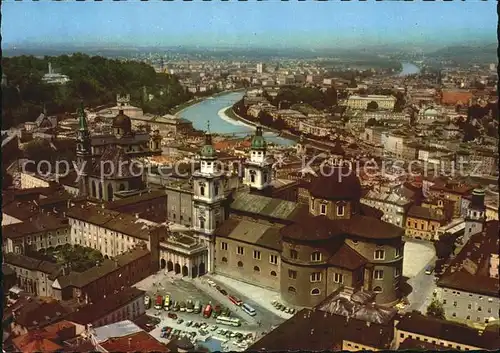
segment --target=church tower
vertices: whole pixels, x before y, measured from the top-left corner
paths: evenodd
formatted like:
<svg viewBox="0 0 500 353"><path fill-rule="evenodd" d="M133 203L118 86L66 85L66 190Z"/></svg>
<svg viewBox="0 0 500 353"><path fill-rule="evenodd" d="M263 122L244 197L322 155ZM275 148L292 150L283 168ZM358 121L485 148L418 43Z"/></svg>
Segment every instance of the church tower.
<svg viewBox="0 0 500 353"><path fill-rule="evenodd" d="M486 210L484 202L485 196L485 190L477 188L473 190L470 204L467 210L467 214L465 218L465 229L463 239L464 243L468 241L472 235L482 232L484 226Z"/></svg>
<svg viewBox="0 0 500 353"><path fill-rule="evenodd" d="M88 178L90 170L92 166L91 139L90 133L88 127L86 116L84 109L83 103L82 103L78 113L79 113L79 125L76 136L77 149L76 153L78 166L79 178L79 196L88 196L89 192L89 182Z"/></svg>
<svg viewBox="0 0 500 353"><path fill-rule="evenodd" d="M244 184L249 186L252 189L262 190L270 186L272 179L272 163L266 159L267 145L263 136L262 127L258 126L256 132L251 141L250 155L245 164Z"/></svg>
<svg viewBox="0 0 500 353"><path fill-rule="evenodd" d="M205 142L200 151L200 170L193 173L193 227L195 231L208 235L211 235L220 224L225 220L224 207L224 202L226 198L224 187L225 174L218 162L216 152L212 144L212 137L209 131L205 134Z"/></svg>
<svg viewBox="0 0 500 353"><path fill-rule="evenodd" d="M200 170L195 171L192 175L193 181L193 206L192 215L193 229L198 233L198 237L208 244L207 269L209 272L213 271L214 245L215 241L213 235L216 229L226 220L225 203L227 199L225 189L225 174L221 164L218 161L215 149L212 144L212 138L209 129L205 136L205 142L200 151Z"/></svg>

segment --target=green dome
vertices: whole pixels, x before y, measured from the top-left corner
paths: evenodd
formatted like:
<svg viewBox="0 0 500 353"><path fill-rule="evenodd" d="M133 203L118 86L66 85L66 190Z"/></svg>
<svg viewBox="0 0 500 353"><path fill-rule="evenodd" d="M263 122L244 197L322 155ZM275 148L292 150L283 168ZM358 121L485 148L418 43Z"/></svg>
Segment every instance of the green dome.
<svg viewBox="0 0 500 353"><path fill-rule="evenodd" d="M254 149L265 149L267 146L267 144L263 136L254 136L251 141L251 148Z"/></svg>
<svg viewBox="0 0 500 353"><path fill-rule="evenodd" d="M216 152L213 146L211 145L205 145L201 147L200 153L201 157L208 158L215 158L216 156Z"/></svg>
<svg viewBox="0 0 500 353"><path fill-rule="evenodd" d="M256 134L252 137L251 144L251 149L266 149L267 145L267 144L264 137L262 135L262 127L258 126L256 132Z"/></svg>

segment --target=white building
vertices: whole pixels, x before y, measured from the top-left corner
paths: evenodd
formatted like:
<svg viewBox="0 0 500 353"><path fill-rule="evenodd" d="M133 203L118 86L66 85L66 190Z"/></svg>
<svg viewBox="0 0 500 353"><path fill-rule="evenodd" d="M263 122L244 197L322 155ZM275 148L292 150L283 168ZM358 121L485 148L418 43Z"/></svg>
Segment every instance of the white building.
<svg viewBox="0 0 500 353"><path fill-rule="evenodd" d="M404 228L405 224L406 212L411 205L412 201L394 191L379 192L371 190L361 199L361 203L376 208L384 213L382 219L384 221L395 225Z"/></svg>
<svg viewBox="0 0 500 353"><path fill-rule="evenodd" d="M347 101L347 107L353 109L361 109L365 110L370 102L376 102L378 105L378 109L390 110L394 109L395 101L396 103L396 98L392 96L376 95L368 95L366 96L350 95Z"/></svg>

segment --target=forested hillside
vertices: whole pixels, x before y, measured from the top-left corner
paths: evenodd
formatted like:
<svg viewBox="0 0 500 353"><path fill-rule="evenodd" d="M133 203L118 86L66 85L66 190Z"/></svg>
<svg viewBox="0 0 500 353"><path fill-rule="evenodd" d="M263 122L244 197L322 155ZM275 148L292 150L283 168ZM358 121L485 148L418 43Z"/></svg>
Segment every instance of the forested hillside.
<svg viewBox="0 0 500 353"><path fill-rule="evenodd" d="M34 120L42 112L44 102L49 114L56 114L76 111L80 101L84 101L86 106L94 107L114 102L118 93L122 94L127 93L131 94L132 103L142 107L145 111L162 114L166 113L173 107L190 99L191 95L185 91L174 76L156 73L152 67L146 64L132 61L125 62L77 53L71 56L65 55L54 57L37 58L32 56L23 56L2 58L2 71L7 77L8 83L7 87L2 87L2 129L27 121ZM48 65L49 61L57 72L68 76L72 80L64 85L45 84L42 80L43 75L48 72ZM152 94L156 97L148 103L143 93Z"/></svg>

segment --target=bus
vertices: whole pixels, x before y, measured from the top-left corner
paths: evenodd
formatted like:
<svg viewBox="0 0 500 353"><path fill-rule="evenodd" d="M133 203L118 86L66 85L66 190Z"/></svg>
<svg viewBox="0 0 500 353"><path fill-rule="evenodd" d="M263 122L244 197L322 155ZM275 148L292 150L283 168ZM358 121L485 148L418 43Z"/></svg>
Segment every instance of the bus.
<svg viewBox="0 0 500 353"><path fill-rule="evenodd" d="M234 304L240 306L242 303L243 302L239 299L233 296L228 296L228 299Z"/></svg>
<svg viewBox="0 0 500 353"><path fill-rule="evenodd" d="M219 324L221 324L229 326L233 326L237 327L241 325L240 319L236 318L233 318L225 316L219 316L216 318L216 322Z"/></svg>
<svg viewBox="0 0 500 353"><path fill-rule="evenodd" d="M171 302L170 297L171 296L167 294L164 299L164 308L165 310L169 310L170 308Z"/></svg>
<svg viewBox="0 0 500 353"><path fill-rule="evenodd" d="M203 315L205 318L209 318L210 317L212 312L212 308L210 304L207 304L204 310L203 311Z"/></svg>
<svg viewBox="0 0 500 353"><path fill-rule="evenodd" d="M163 299L161 295L158 295L156 298L155 306L153 307L158 310L162 308L163 304Z"/></svg>
<svg viewBox="0 0 500 353"><path fill-rule="evenodd" d="M243 311L250 315L251 316L255 316L256 314L255 309L251 307L251 306L246 303L243 303L242 306Z"/></svg>

